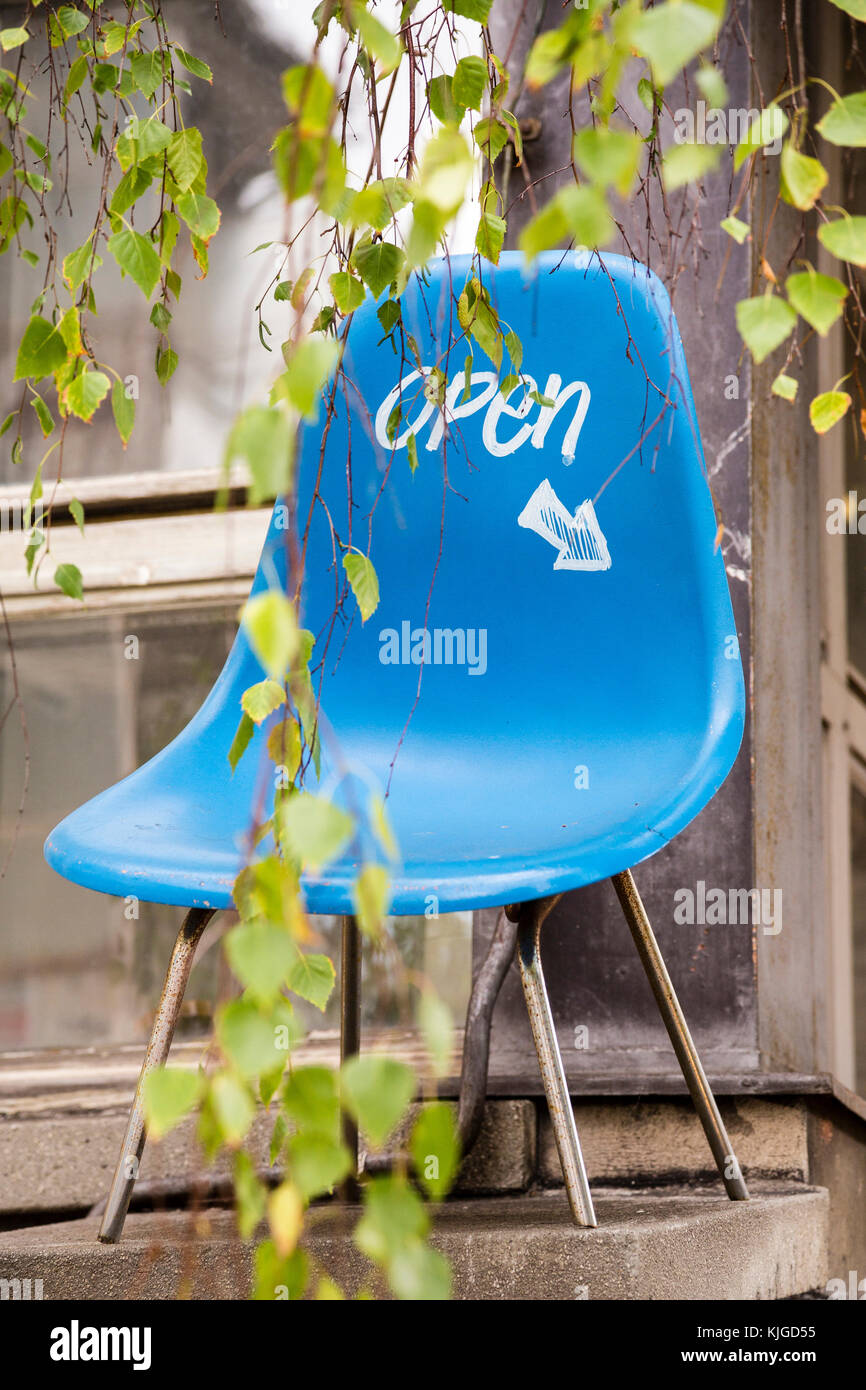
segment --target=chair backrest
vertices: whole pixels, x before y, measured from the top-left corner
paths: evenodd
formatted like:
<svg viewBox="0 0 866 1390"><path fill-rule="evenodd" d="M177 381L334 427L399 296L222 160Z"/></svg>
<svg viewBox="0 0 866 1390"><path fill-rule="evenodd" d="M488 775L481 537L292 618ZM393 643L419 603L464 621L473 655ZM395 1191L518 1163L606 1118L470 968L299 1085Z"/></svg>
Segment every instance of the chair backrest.
<svg viewBox="0 0 866 1390"><path fill-rule="evenodd" d="M647 745L684 736L714 744L722 780L737 753L744 719L743 683L734 622L681 341L667 293L651 271L621 256L548 253L529 266L514 252L482 272L503 327L521 340L523 379L504 395L499 384L511 370L506 356L500 372L459 325L455 298L472 270L468 256L439 261L403 295L403 329L387 340L371 298L356 312L343 361L349 385L338 393L319 469L325 413L305 433L301 471L301 527L318 481L306 560L303 620L317 636L316 655L325 662L323 709L338 732L398 738L416 699L420 662L425 662L420 697L411 725L413 739L442 739L460 756L477 744L558 741L574 730L585 743L625 739ZM341 543L369 554L378 575L382 601L364 625L350 592L335 623L335 598L344 585ZM272 522L255 588L284 573L285 532ZM444 373L444 414L423 376L417 363ZM472 352L468 398L465 371Z"/></svg>

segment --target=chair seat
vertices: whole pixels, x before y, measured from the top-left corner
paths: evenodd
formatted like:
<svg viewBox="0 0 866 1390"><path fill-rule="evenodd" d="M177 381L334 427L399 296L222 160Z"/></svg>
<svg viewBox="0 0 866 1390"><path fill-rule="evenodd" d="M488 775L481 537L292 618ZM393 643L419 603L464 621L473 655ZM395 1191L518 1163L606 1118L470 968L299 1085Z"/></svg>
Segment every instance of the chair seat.
<svg viewBox="0 0 866 1390"><path fill-rule="evenodd" d="M397 915L500 904L568 890L621 871L659 849L702 810L733 764L744 728L745 694L733 613L682 348L666 292L649 271L624 258L555 252L530 266L506 252L490 281L498 313L522 341L522 378L501 379L479 356L442 366L454 345L454 285L475 272L468 258L438 262L406 289L405 330L420 356L413 366L387 342L372 298L356 311L342 361L345 388L335 392L328 430L306 428L299 467L297 517L306 518L299 617L314 639L310 673L321 701L322 773L303 785L364 812L373 790L384 791L401 861L392 871L392 909ZM202 908L228 906L255 812L268 816L274 773L260 728L233 776L225 757L237 727L243 693L265 674L242 627L217 683L188 727L152 761L66 818L46 842L46 857L62 875L104 892ZM350 913L358 864L382 852L362 825L345 857L303 881L312 912ZM252 590L294 592L293 551L278 502ZM380 599L366 622L342 578L349 548L371 553ZM449 382L440 409L421 382L443 371ZM662 390L666 406L650 425Z"/></svg>
<svg viewBox="0 0 866 1390"><path fill-rule="evenodd" d="M386 809L403 858L392 867L392 912L405 916L430 909L446 911L526 900L581 886L620 871L657 851L692 818L724 778L728 766L701 742L678 736L635 746L626 741L603 747L583 746L576 764L573 740L480 745L477 739L440 741L410 730L397 759ZM265 740L260 733L233 777L226 759L217 760L199 742L194 724L149 763L79 808L58 825L45 844L46 859L60 873L83 886L140 900L199 907L230 907L233 882L243 863L259 775L270 768L253 750ZM340 739L341 761L352 769L355 791L385 788L396 741L369 731ZM306 906L313 913L350 913L360 854L343 856L304 882ZM325 765L320 786L334 785L334 773ZM336 790L335 801L346 803L346 785Z"/></svg>

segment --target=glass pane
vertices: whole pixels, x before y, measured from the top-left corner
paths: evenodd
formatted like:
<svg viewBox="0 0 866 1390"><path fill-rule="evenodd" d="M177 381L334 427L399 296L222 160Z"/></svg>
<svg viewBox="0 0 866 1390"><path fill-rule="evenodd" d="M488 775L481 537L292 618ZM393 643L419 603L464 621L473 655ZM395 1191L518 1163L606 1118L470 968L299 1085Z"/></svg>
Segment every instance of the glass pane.
<svg viewBox="0 0 866 1390"><path fill-rule="evenodd" d="M138 396L136 426L126 452L122 449L109 409L101 408L88 428L70 429L63 451L63 476L68 482L78 477L154 470L219 466L228 427L236 411L262 390L274 375L274 356L260 347L254 308L277 269L273 251L249 255L257 245L281 234L284 204L270 169L269 143L286 119L279 74L295 60L287 5L240 0L222 7L223 36L212 5L193 0L172 0L170 22L173 38L214 68L214 84L192 80L192 93L181 98L184 121L201 128L208 160L208 190L222 208L221 230L210 246L210 275L202 282L186 236L180 237L174 262L184 281L180 299L172 305L171 341L181 361L168 386L160 387L153 370L157 333L147 322L148 310L138 289L118 271L102 245L104 264L96 276L98 356L129 382L129 391ZM63 157L56 160L64 186L64 197L53 195L52 216L60 236L59 258L78 247L90 232L103 166L91 158L88 139L80 139L71 126ZM44 259L32 269L11 254L0 258L0 326L6 347L18 341L44 277ZM29 480L44 449L34 411L27 409L25 415L24 460ZM147 229L158 217L159 181L135 208L135 226ZM10 453L14 432L8 433L0 447L0 483L21 482L22 470L13 466ZM34 101L47 104L48 62L33 85ZM38 227L23 242L38 254L45 251ZM18 406L18 395L9 388L0 417ZM270 322L278 354L283 324ZM37 39L27 45L27 60L38 58Z"/></svg>
<svg viewBox="0 0 866 1390"><path fill-rule="evenodd" d="M859 1095L866 1095L866 794L852 783L851 796L852 913L854 1012L856 1088Z"/></svg>
<svg viewBox="0 0 866 1390"><path fill-rule="evenodd" d="M42 856L43 840L62 816L157 753L187 723L209 691L223 663L236 627L236 604L192 608L16 622L14 629L15 650L32 760L23 817L18 818L23 772L23 739L14 706L7 717L0 745L0 864L18 838L0 892L3 944L0 953L0 1049L103 1045L145 1039L183 910L143 903L136 907L68 883L47 867ZM409 985L428 980L450 1006L457 1025L463 1022L471 979L471 913L398 919L390 923L384 947L364 952L363 1019L368 1028L407 1032L414 1021ZM231 996L236 987L222 959L218 941L233 919L222 913L204 938L205 951L192 975L178 1035L187 1037L207 1031L217 1001ZM308 1028L332 1033L339 1026L339 993L335 990L324 1016L311 1007L303 1010ZM313 919L323 949L338 963L340 928L337 918ZM12 679L4 642L0 640L0 716L12 700Z"/></svg>

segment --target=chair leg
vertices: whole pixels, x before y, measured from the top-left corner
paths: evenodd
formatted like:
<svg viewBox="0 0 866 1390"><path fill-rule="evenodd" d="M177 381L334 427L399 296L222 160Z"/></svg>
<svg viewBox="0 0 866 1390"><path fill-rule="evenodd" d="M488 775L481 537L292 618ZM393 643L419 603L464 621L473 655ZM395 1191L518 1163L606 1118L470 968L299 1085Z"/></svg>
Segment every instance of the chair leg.
<svg viewBox="0 0 866 1390"><path fill-rule="evenodd" d="M706 1077L642 902L630 871L614 875L612 880L641 960L720 1174L730 1200L749 1200L749 1194L716 1102Z"/></svg>
<svg viewBox="0 0 866 1390"><path fill-rule="evenodd" d="M474 981L468 1005L464 1032L457 1126L462 1159L471 1152L482 1128L486 1103L491 1029L494 1009L504 980L515 957L517 940L517 924L503 908L499 914L487 954Z"/></svg>
<svg viewBox="0 0 866 1390"><path fill-rule="evenodd" d="M358 1054L360 1049L361 999L361 937L357 919L353 916L345 916L342 920L341 951L341 1012L340 1057L341 1065L350 1057ZM353 1169L341 1186L340 1195L344 1201L357 1201L360 1194L358 1179L358 1127L345 1111L343 1117L343 1139L353 1158Z"/></svg>
<svg viewBox="0 0 866 1390"><path fill-rule="evenodd" d="M523 904L519 910L517 955L523 988L547 1101L572 1214L577 1225L594 1228L597 1224L556 1033L546 989L540 958L540 930L542 923L558 899L554 897Z"/></svg>
<svg viewBox="0 0 866 1390"><path fill-rule="evenodd" d="M186 915L173 949L159 1005L142 1067L98 1237L99 1242L113 1244L120 1239L146 1140L143 1103L144 1086L147 1075L166 1061L192 966L195 950L205 928L215 913L215 909L191 909Z"/></svg>

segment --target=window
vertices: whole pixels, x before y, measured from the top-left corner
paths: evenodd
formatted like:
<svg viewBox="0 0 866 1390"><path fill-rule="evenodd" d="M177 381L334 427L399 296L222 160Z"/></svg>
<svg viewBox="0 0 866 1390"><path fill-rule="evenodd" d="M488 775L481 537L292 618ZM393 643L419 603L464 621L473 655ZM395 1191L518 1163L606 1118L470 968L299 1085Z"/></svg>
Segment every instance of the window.
<svg viewBox="0 0 866 1390"><path fill-rule="evenodd" d="M119 370L136 402L136 428L124 452L107 409L89 427L70 430L52 516L51 551L35 589L25 570L23 512L37 461L53 439L43 442L33 410L24 410L23 444L28 488L10 456L10 432L0 447L0 577L24 705L31 756L29 785L21 814L25 751L6 636L0 623L0 820L0 863L16 845L0 890L4 931L0 965L0 1049L118 1047L147 1037L181 910L103 897L57 878L41 858L44 837L62 816L151 757L183 727L207 694L225 659L266 531L268 509L247 509L240 474L232 474L228 510L214 510L225 439L236 410L261 393L274 374L276 357L261 349L254 307L277 269L276 248L250 253L282 228L282 198L270 171L267 136L285 121L279 76L294 59L290 8L252 3L226 8L224 39L209 6L178 0L171 15L176 38L220 72L213 89L198 83L187 116L203 129L210 163L208 183L222 210L221 232L212 245L210 279L202 286L189 249L170 333L181 363L164 389L153 374L155 332L146 328L139 291L103 266L97 353ZM471 979L471 913L432 919L397 919L389 937L416 979L428 977L462 1025ZM180 1036L207 1030L216 1003L234 990L217 943L233 919L224 913L208 931L190 984ZM365 958L364 1022L406 1040L414 1012L387 948ZM24 326L40 275L7 256L0 261L0 312L6 356ZM82 154L71 151L71 250L83 239L79 217L94 175ZM73 603L52 585L54 567L67 560L82 568L87 602ZM336 1036L339 1000L335 993L324 1017L310 1008L306 1021L320 1039ZM339 922L319 919L322 949L339 959ZM7 369L0 419L20 404ZM73 496L85 506L87 537L83 540L68 507ZM272 322L273 346L278 355L282 324ZM50 494L53 464L46 464L46 496Z"/></svg>

